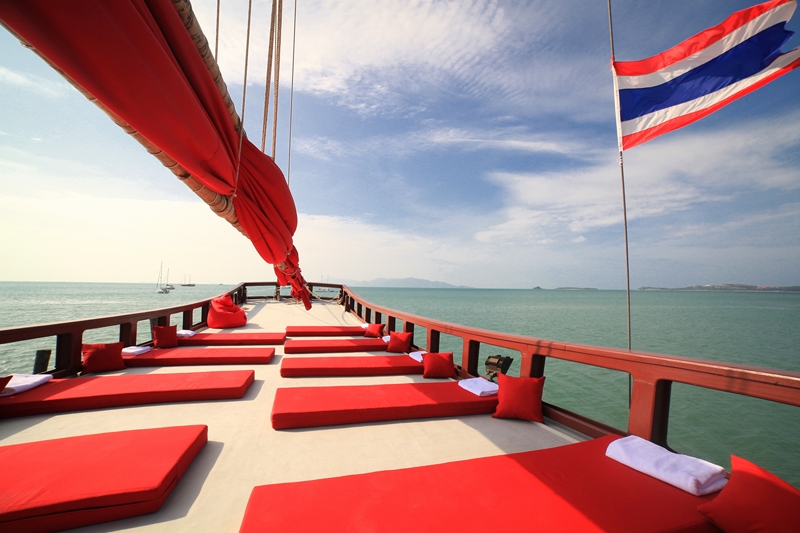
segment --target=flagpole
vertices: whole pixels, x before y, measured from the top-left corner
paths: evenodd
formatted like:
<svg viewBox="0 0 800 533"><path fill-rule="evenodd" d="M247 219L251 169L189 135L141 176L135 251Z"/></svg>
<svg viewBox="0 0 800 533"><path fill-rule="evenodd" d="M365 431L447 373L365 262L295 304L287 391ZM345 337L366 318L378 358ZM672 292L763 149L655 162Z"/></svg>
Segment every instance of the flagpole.
<svg viewBox="0 0 800 533"><path fill-rule="evenodd" d="M611 56L611 67L614 84L615 118L617 130L622 199L625 254L626 278L627 320L627 336L628 350L632 350L631 331L631 309L630 286L629 249L628 240L627 217L623 155L622 134L620 114L619 93L618 82L614 66L615 56L613 33L613 28L611 6L611 0L607 0ZM631 401L631 377L629 373L629 408Z"/></svg>

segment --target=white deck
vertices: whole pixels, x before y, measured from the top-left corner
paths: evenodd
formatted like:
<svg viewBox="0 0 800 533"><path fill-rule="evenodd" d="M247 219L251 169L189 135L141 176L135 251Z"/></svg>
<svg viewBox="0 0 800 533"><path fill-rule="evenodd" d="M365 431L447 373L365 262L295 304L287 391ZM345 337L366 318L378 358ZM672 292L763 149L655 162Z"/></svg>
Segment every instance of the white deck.
<svg viewBox="0 0 800 533"><path fill-rule="evenodd" d="M133 429L205 423L209 428L209 442L199 454L160 511L148 515L77 529L82 532L121 531L174 532L178 531L237 532L252 488L258 485L321 478L423 465L551 447L571 443L585 438L548 420L546 424L493 419L490 415L340 426L330 428L276 431L271 428L270 415L276 388L296 386L423 382L422 376L400 376L345 378L281 378L279 374L282 346L276 346L276 356L270 365L181 367L129 369L128 373L168 373L253 368L257 379L242 400L165 404L17 418L0 422L0 445L28 442L70 436ZM357 320L337 305L316 303L309 313L296 304L283 302L247 304L249 324L239 331L258 329L279 332L289 325L357 325Z"/></svg>

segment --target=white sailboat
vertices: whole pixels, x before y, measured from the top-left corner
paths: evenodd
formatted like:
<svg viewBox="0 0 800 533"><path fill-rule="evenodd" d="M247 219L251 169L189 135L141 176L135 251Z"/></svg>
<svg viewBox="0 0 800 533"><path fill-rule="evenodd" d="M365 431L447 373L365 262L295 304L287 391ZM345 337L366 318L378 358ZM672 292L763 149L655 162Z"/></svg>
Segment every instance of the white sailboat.
<svg viewBox="0 0 800 533"><path fill-rule="evenodd" d="M159 274L157 284L157 288L156 293L163 294L168 294L171 288L169 285L162 285L162 276L163 262L161 262L159 270Z"/></svg>

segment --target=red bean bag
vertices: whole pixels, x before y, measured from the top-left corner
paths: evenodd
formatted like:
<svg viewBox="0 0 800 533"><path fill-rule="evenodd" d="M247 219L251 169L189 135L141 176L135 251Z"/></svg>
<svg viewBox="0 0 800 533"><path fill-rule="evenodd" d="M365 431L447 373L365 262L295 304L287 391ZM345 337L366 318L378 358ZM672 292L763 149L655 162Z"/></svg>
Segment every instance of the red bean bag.
<svg viewBox="0 0 800 533"><path fill-rule="evenodd" d="M244 311L235 304L233 302L229 294L225 294L211 300L209 312L208 311L207 323L210 328L232 328L244 326L247 322L247 317Z"/></svg>

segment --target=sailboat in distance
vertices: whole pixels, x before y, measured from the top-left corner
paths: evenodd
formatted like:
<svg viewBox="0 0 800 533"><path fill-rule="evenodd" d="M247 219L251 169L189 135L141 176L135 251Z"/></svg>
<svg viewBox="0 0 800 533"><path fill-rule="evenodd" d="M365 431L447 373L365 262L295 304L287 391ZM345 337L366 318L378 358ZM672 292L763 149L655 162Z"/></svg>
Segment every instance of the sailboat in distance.
<svg viewBox="0 0 800 533"><path fill-rule="evenodd" d="M165 294L169 293L171 287L168 285L162 285L162 276L163 262L161 262L159 270L156 293Z"/></svg>
<svg viewBox="0 0 800 533"><path fill-rule="evenodd" d="M188 287L193 287L196 285L191 282L191 275L188 276L188 281L187 283L187 278L185 274L184 279L184 283L181 283L181 286Z"/></svg>

